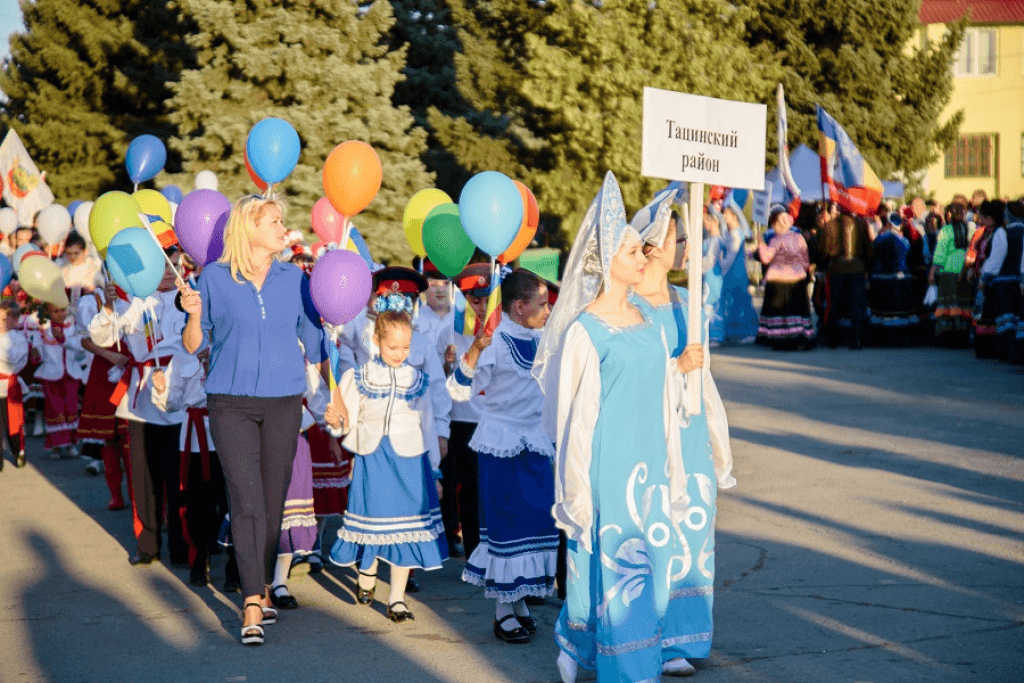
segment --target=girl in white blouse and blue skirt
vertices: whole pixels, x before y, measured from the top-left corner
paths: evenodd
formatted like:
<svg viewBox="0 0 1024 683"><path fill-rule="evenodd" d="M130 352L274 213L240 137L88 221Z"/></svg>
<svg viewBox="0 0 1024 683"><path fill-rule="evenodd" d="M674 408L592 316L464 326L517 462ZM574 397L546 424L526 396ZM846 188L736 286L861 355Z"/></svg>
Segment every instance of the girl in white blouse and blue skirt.
<svg viewBox="0 0 1024 683"><path fill-rule="evenodd" d="M550 511L554 503L554 478L552 465L555 449L542 424L544 395L531 373L540 335L550 312L546 283L528 270L516 269L501 282L503 317L492 337L480 333L448 379L448 389L454 399L462 402L479 395L480 420L469 445L479 458L480 543L469 559L463 574L464 581L485 587L485 597L497 599L494 635L505 642L528 643L537 629L537 621L530 614L524 598L549 596L554 589L559 536Z"/></svg>
<svg viewBox="0 0 1024 683"><path fill-rule="evenodd" d="M373 341L380 352L363 365L346 370L339 383L338 392L324 417L334 436L345 434L344 446L355 454L347 510L329 559L337 565L358 567L357 602L366 605L373 604L379 559L391 565L387 616L397 624L414 618L403 598L411 569L438 569L448 556L439 504L440 452L433 430L432 399L428 392L430 377L407 362L412 338L411 303L407 297L398 293L376 299L377 313Z"/></svg>

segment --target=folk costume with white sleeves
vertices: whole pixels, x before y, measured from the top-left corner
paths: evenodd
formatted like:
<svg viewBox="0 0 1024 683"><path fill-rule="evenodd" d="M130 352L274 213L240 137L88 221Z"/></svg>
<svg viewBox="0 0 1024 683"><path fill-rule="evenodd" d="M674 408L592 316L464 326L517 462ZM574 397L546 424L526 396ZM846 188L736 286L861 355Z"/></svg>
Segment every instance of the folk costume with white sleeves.
<svg viewBox="0 0 1024 683"><path fill-rule="evenodd" d="M24 465L24 398L28 389L19 374L27 364L29 355L29 345L27 336L18 328L0 334L0 398L3 402L0 406L0 417L3 421L3 431L7 438L4 442L3 450L9 450L16 459L16 464L19 468Z"/></svg>
<svg viewBox="0 0 1024 683"><path fill-rule="evenodd" d="M378 558L396 567L437 569L448 556L435 484L440 456L433 430L432 400L429 394L430 377L407 362L396 368L388 365L377 356L360 367L346 370L339 384L340 394L349 415L349 423L344 425L344 446L355 455L347 509L330 556L331 562L343 566L356 565L362 571L372 571Z"/></svg>
<svg viewBox="0 0 1024 683"><path fill-rule="evenodd" d="M79 417L78 392L81 383L87 376L84 367L84 350L82 346L82 336L76 327L73 313L69 311L66 320L61 323L50 321L41 326L40 334L33 339L33 344L40 355L41 362L35 373L35 378L42 382L45 401L46 437L44 447L48 449L64 448L75 443Z"/></svg>
<svg viewBox="0 0 1024 683"><path fill-rule="evenodd" d="M182 516L184 520L183 533L188 549L188 559L191 570L190 583L197 586L207 585L209 578L209 550L216 541L223 520L228 511L225 479L212 437L206 405L206 372L198 357L186 353L176 354L163 370L166 378L166 387L162 393L154 388L151 395L154 405L163 412L184 412L188 417L181 427L178 443L180 452L180 489L183 495Z"/></svg>
<svg viewBox="0 0 1024 683"><path fill-rule="evenodd" d="M463 574L464 581L485 587L485 596L503 603L515 603L528 596L545 597L553 593L559 536L550 512L554 494L551 460L555 453L554 444L541 425L544 396L531 374L541 330L525 328L503 315L489 346L481 352L475 368L470 368L462 358L447 383L453 399L464 401L479 395L480 420L469 445L478 454L480 505L480 543L469 558Z"/></svg>
<svg viewBox="0 0 1024 683"><path fill-rule="evenodd" d="M674 394L678 387L669 377L677 364L669 355L664 333L651 308L642 300L632 300L643 321L615 328L586 310L611 278L611 261L629 236L640 237L626 222L621 194L612 173L589 208L569 257L558 300L541 341L535 374L546 392L545 423L557 440L555 520L568 537L568 593L554 628L563 680L574 680L577 666L597 670L598 683L658 680L662 672L663 640L674 581L688 574L695 561L683 529L690 507Z"/></svg>
<svg viewBox="0 0 1024 683"><path fill-rule="evenodd" d="M181 338L186 316L175 305L176 291L156 292L147 298L133 298L128 305L119 298L113 304L116 316L103 307L91 322L89 328L93 343L107 348L121 339L121 348L131 354L131 360L121 375L110 401L119 404L114 415L128 421L135 532L140 554L133 559L146 564L159 556L161 544L160 530L163 523L164 495L166 490L168 541L172 564L188 564L188 547L184 538L179 510L183 503L180 487L180 453L178 448L181 426L187 417L184 411L162 412L153 404L151 375L155 367L165 368L176 355L185 353Z"/></svg>
<svg viewBox="0 0 1024 683"><path fill-rule="evenodd" d="M709 322L713 314L705 285L703 299L701 327L703 331L704 363L702 370L702 401L700 413L689 415L681 399L675 407L680 428L680 444L686 489L691 504L679 529L682 535L684 555L680 571L671 577L669 604L662 622L661 646L663 663L679 658L704 658L710 656L713 628L712 609L715 564L714 559L714 529L718 488L731 488L736 485L732 473L732 457L725 409L710 371ZM669 303L653 307L653 319L664 331L670 359L680 356L687 345L688 293L685 289L669 286ZM635 218L633 223L648 244L663 245L669 221L654 220L640 227ZM679 399L686 395L687 375L672 370L667 376L678 388L670 394Z"/></svg>

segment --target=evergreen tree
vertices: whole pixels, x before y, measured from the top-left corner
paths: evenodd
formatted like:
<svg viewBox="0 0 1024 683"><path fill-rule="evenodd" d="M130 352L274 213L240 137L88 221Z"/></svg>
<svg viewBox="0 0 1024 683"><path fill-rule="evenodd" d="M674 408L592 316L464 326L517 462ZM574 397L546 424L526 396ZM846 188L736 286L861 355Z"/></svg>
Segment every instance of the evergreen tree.
<svg viewBox="0 0 1024 683"><path fill-rule="evenodd" d="M0 119L5 126L14 126L40 169L47 171L47 181L59 203L77 199L92 199L108 189L130 189L130 185L123 158L131 139L146 132L166 141L173 131L163 105L180 70L191 64L191 53L180 37L193 28L171 4L142 0L36 0L22 3L26 32L11 35L11 54L0 70L0 87L7 99L0 103ZM180 156L169 154L167 168L171 171L180 169Z"/></svg>
<svg viewBox="0 0 1024 683"><path fill-rule="evenodd" d="M568 232L575 232L588 200L598 189L605 170L612 169L619 179L627 206L639 209L665 181L640 176L643 87L647 86L743 101L765 102L770 96L779 72L768 50L751 50L740 41L749 13L724 0L608 0L593 3L580 0L550 0L546 2L450 0L464 50L456 58L459 90L474 107L476 115L454 118L432 109L430 119L441 141L466 167L475 171L495 169L522 180L534 190L549 229L561 221Z"/></svg>
<svg viewBox="0 0 1024 683"><path fill-rule="evenodd" d="M447 116L467 115L472 111L457 89L454 57L459 48L455 27L451 24L451 13L446 0L390 0L396 19L390 33L390 44L393 50L407 45L406 63L402 72L406 79L396 85L393 101L398 106L408 106L418 125L432 133L428 120L428 110L433 106ZM431 133L424 161L428 169L436 175L436 186L450 194L457 193L470 176Z"/></svg>
<svg viewBox="0 0 1024 683"><path fill-rule="evenodd" d="M859 0L739 0L738 4L754 11L745 36L747 43L777 52L783 65L791 149L801 141L817 150L816 104L820 104L844 127L875 172L884 179L899 173L908 179L927 168L956 137L963 117L959 111L943 123L939 120L950 99L953 87L951 65L962 38L965 22L951 24L940 41L922 47L917 37L919 0L877 0L868 4ZM774 121L775 103L771 101L769 118ZM769 135L769 147L774 150L775 135Z"/></svg>
<svg viewBox="0 0 1024 683"><path fill-rule="evenodd" d="M327 155L337 144L354 138L369 143L379 154L383 167L383 186L371 205L354 221L378 259L406 262L412 257L399 221L406 202L417 191L433 184L420 159L425 149L426 131L416 127L407 107L393 107L391 99L405 59L404 49L389 50L386 41L393 19L389 3L380 0L365 8L338 0L180 0L200 29L187 39L197 52L198 68L184 72L168 105L179 133L171 144L182 153L189 175L205 168L218 173L221 192L233 200L255 189L244 167L245 142L251 126L265 117L276 116L291 122L300 136L302 151L297 167L281 188L289 199L288 225L308 230L311 206L323 193L321 172ZM181 181L190 185L191 175Z"/></svg>

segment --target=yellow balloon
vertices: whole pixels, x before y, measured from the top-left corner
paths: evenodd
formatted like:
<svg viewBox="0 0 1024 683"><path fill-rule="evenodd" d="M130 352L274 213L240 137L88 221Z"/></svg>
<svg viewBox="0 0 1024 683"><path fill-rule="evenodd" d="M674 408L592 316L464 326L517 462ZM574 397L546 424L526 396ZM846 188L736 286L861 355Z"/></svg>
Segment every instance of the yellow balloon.
<svg viewBox="0 0 1024 683"><path fill-rule="evenodd" d="M59 308L68 308L69 302L65 288L65 284L60 270L53 261L43 255L31 255L24 258L19 265L18 276L20 286L33 298L53 304Z"/></svg>
<svg viewBox="0 0 1024 683"><path fill-rule="evenodd" d="M410 199L403 213L403 227L408 241L413 252L422 258L426 256L422 233L424 220L429 212L436 207L443 204L453 203L452 199L443 191L434 188L430 188L419 191Z"/></svg>
<svg viewBox="0 0 1024 683"><path fill-rule="evenodd" d="M100 196L94 204L89 216L89 230L93 243L104 259L106 255L106 248L113 236L123 229L129 227L142 227L142 222L139 216L141 208L133 197L125 192L117 191L110 191Z"/></svg>
<svg viewBox="0 0 1024 683"><path fill-rule="evenodd" d="M164 248L177 243L176 235L173 231L172 214L170 203L163 194L156 190L150 189L144 189L135 192L131 196L139 205L142 214L146 215L154 232Z"/></svg>

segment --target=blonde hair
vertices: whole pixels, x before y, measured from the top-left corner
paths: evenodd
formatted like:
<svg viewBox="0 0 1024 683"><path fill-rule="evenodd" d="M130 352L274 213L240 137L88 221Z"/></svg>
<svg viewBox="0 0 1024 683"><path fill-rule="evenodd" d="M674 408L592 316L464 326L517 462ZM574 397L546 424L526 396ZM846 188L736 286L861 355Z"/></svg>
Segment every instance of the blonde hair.
<svg viewBox="0 0 1024 683"><path fill-rule="evenodd" d="M224 234L224 251L218 262L230 264L231 275L236 282L241 283L240 277L250 281L255 279L257 265L254 261L252 242L256 225L269 207L277 208L283 219L285 214L285 205L283 201L275 198L265 198L254 195L247 195L237 201L232 210Z"/></svg>
<svg viewBox="0 0 1024 683"><path fill-rule="evenodd" d="M379 314L375 322L374 329L374 335L379 339L384 340L388 330L394 327L403 327L407 328L411 331L413 327L411 317L403 311L398 311L388 310Z"/></svg>

